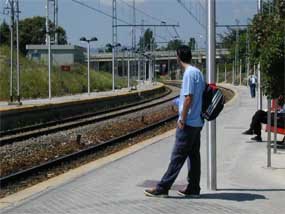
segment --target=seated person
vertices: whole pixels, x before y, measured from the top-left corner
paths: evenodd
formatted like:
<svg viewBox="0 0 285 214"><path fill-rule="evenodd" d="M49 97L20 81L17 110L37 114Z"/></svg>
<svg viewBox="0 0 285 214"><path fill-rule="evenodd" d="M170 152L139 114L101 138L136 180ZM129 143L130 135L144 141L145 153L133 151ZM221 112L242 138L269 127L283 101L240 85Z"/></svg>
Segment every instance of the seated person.
<svg viewBox="0 0 285 214"><path fill-rule="evenodd" d="M267 124L267 112L262 110L258 110L254 115L252 118L251 125L250 123L250 128L241 134L251 135L256 134L256 136L250 139L257 141L258 142L262 142L261 133L261 123L266 124ZM283 107L278 111L277 116L277 127L280 128L285 128L285 109L284 98L283 96L279 96L278 101L278 106ZM274 126L274 114L272 111L271 116L271 125Z"/></svg>

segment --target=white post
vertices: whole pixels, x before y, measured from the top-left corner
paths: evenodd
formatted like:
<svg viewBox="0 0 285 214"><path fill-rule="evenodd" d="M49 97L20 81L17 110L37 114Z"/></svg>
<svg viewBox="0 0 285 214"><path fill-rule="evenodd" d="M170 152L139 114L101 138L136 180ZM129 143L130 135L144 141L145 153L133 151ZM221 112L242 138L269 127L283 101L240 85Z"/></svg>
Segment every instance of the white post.
<svg viewBox="0 0 285 214"><path fill-rule="evenodd" d="M258 85L257 90L257 103L258 109L262 109L262 96L261 81L261 72L260 63L258 63L258 71L257 69L258 75L258 83L257 87ZM262 13L262 0L258 0L258 13Z"/></svg>
<svg viewBox="0 0 285 214"><path fill-rule="evenodd" d="M215 83L215 70L216 60L215 56L216 48L216 33L215 22L216 18L215 11L215 4L216 4L215 0L207 0L207 79L208 83ZM216 159L216 120L207 122L207 169L208 167L207 174L207 185L209 189L213 190L217 190Z"/></svg>
<svg viewBox="0 0 285 214"><path fill-rule="evenodd" d="M11 11L10 30L10 101L12 104L13 100L13 62L14 42L14 2L10 2Z"/></svg>
<svg viewBox="0 0 285 214"><path fill-rule="evenodd" d="M139 57L138 59L138 83L140 83L141 75L140 74L141 70L140 65L141 65L141 61Z"/></svg>
<svg viewBox="0 0 285 214"><path fill-rule="evenodd" d="M217 64L217 78L216 82L219 83L219 64Z"/></svg>
<svg viewBox="0 0 285 214"><path fill-rule="evenodd" d="M235 63L233 61L232 66L232 83L234 86L234 73Z"/></svg>
<svg viewBox="0 0 285 214"><path fill-rule="evenodd" d="M114 44L113 42L112 51L112 91L116 90L115 89L115 51Z"/></svg>
<svg viewBox="0 0 285 214"><path fill-rule="evenodd" d="M261 73L260 68L260 64L259 62L257 70L258 76L257 87L258 85L257 89L258 93L257 91L257 107L259 110L262 109L262 97L261 82Z"/></svg>
<svg viewBox="0 0 285 214"><path fill-rule="evenodd" d="M240 81L239 85L243 84L242 83L242 60L240 60L240 64L239 68L240 72L239 71L240 75Z"/></svg>
<svg viewBox="0 0 285 214"><path fill-rule="evenodd" d="M90 43L91 42L87 41L88 46L87 50L87 54L88 60L87 58L88 63L87 61L88 66L87 75L88 89L88 95L90 95Z"/></svg>
<svg viewBox="0 0 285 214"><path fill-rule="evenodd" d="M127 69L128 83L128 88L130 88L130 56L128 52L128 56Z"/></svg>
<svg viewBox="0 0 285 214"><path fill-rule="evenodd" d="M153 77L152 68L151 61L150 58L148 62L149 72L149 79L152 84L153 81Z"/></svg>
<svg viewBox="0 0 285 214"><path fill-rule="evenodd" d="M276 155L277 151L277 109L276 107L277 103L277 99L275 99L275 103L274 116L274 152Z"/></svg>
<svg viewBox="0 0 285 214"><path fill-rule="evenodd" d="M147 79L147 74L146 63L146 59L144 59L144 81L148 80Z"/></svg>
<svg viewBox="0 0 285 214"><path fill-rule="evenodd" d="M224 81L226 84L227 80L227 63L225 63L225 67L224 74L225 79Z"/></svg>
<svg viewBox="0 0 285 214"><path fill-rule="evenodd" d="M271 99L268 98L267 100L268 104L267 119L268 130L267 141L267 167L271 167L271 128L270 130L271 124Z"/></svg>
<svg viewBox="0 0 285 214"><path fill-rule="evenodd" d="M48 36L48 74L49 90L49 99L51 99L51 44L50 33Z"/></svg>
<svg viewBox="0 0 285 214"><path fill-rule="evenodd" d="M48 89L49 99L51 99L51 43L49 27L49 0L47 0L46 3L46 37L48 49Z"/></svg>
<svg viewBox="0 0 285 214"><path fill-rule="evenodd" d="M249 64L249 60L247 60L247 76L246 76L248 79L249 75L249 71L250 67ZM247 83L247 87L248 85L248 81L246 81Z"/></svg>
<svg viewBox="0 0 285 214"><path fill-rule="evenodd" d="M20 72L19 55L19 11L20 13L19 8L19 1L17 0L16 3L16 15L17 13L16 18L16 40L17 44L16 42L17 48L17 65L16 69L17 73L17 96L18 104L21 104L20 99Z"/></svg>

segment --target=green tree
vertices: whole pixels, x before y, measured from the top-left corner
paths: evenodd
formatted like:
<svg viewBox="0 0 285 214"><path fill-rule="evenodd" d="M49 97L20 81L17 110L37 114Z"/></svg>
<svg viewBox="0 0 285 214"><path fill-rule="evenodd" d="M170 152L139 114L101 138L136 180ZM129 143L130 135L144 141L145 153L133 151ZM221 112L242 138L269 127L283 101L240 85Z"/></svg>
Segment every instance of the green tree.
<svg viewBox="0 0 285 214"><path fill-rule="evenodd" d="M9 27L7 23L4 20L3 22L0 26L0 44L7 44L9 43L10 33Z"/></svg>
<svg viewBox="0 0 285 214"><path fill-rule="evenodd" d="M152 30L148 28L145 32L142 38L141 36L138 44L140 50L150 51L152 48L153 46L154 50L156 48L155 39L154 39Z"/></svg>
<svg viewBox="0 0 285 214"><path fill-rule="evenodd" d="M35 16L37 17L27 18L19 21L19 35L20 47L20 51L25 54L26 52L26 45L29 44L45 44L45 37L46 39L45 30L45 17ZM65 30L61 27L59 26L56 30L54 27L50 22L50 28L52 33L55 33L55 30L58 34L58 43L61 44L65 44L67 43L66 34ZM1 37L6 38L10 38L10 32L4 29L8 29L5 26L4 21L1 26L3 26L3 32L1 27ZM9 40L4 40L4 44L9 44Z"/></svg>
<svg viewBox="0 0 285 214"><path fill-rule="evenodd" d="M105 52L109 53L112 52L112 45L109 43L105 45Z"/></svg>
<svg viewBox="0 0 285 214"><path fill-rule="evenodd" d="M252 22L252 26L250 28L251 46L250 57L252 62L256 63L260 63L261 69L261 86L265 94L270 98L275 98L284 93L285 85L285 79L284 75L285 71L285 0L277 0L272 3L273 5L273 11L264 12L255 16Z"/></svg>
<svg viewBox="0 0 285 214"><path fill-rule="evenodd" d="M196 42L195 38L191 37L189 40L188 45L191 49L191 50L195 50L196 48Z"/></svg>
<svg viewBox="0 0 285 214"><path fill-rule="evenodd" d="M247 30L245 29L238 29L239 38L237 42L237 39L236 41L237 29L233 29L229 28L228 31L223 34L219 34L218 36L220 41L222 41L218 44L218 48L225 48L229 49L230 53L230 56L225 60L231 60L235 59L236 49L238 46L238 51L239 59L245 60L247 54L246 51L246 45L247 41L246 40L246 36Z"/></svg>
<svg viewBox="0 0 285 214"><path fill-rule="evenodd" d="M179 39L174 39L176 40L172 40L168 42L167 46L167 50L175 50L182 45L183 45L183 41Z"/></svg>

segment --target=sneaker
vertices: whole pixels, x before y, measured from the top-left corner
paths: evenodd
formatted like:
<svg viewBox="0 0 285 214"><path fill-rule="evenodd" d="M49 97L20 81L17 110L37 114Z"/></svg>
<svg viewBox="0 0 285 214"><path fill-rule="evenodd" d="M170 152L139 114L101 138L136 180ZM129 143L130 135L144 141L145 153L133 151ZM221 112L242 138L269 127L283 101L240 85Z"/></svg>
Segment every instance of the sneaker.
<svg viewBox="0 0 285 214"><path fill-rule="evenodd" d="M253 130L249 129L243 132L242 133L242 134L247 135L253 135L254 134Z"/></svg>
<svg viewBox="0 0 285 214"><path fill-rule="evenodd" d="M160 190L155 188L153 189L148 189L144 191L144 193L146 196L153 197L159 197L164 198L168 197L168 190Z"/></svg>
<svg viewBox="0 0 285 214"><path fill-rule="evenodd" d="M186 190L178 190L177 193L179 195L185 197L199 198L200 196L200 191L195 191L197 192L189 190L185 189Z"/></svg>
<svg viewBox="0 0 285 214"><path fill-rule="evenodd" d="M256 136L250 139L253 140L254 140L258 142L262 142L262 140L261 136L257 136L259 135Z"/></svg>

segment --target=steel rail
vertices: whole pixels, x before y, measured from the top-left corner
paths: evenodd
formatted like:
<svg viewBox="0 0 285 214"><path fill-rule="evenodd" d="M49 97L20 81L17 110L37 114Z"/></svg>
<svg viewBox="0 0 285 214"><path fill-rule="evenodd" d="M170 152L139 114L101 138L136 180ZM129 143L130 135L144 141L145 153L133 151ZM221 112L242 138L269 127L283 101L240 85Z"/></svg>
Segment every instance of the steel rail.
<svg viewBox="0 0 285 214"><path fill-rule="evenodd" d="M153 98L147 99L134 103L132 103L116 107L101 111L97 111L92 113L78 114L80 115L73 116L66 118L64 118L60 120L56 120L43 123L34 125L26 126L21 128L17 128L9 130L4 131L0 131L0 141L1 143L1 138L8 135L14 135L18 133L31 131L37 129L44 128L48 126L54 126L58 124L64 123L72 121L79 119L90 117L102 114L105 114L114 111L120 110L126 108L153 101L153 100L161 98L168 95L168 94L172 92L166 91L166 92L159 96Z"/></svg>
<svg viewBox="0 0 285 214"><path fill-rule="evenodd" d="M149 103L166 96L172 93L172 90L168 87L169 91L158 97L142 101L142 102L130 104L113 109L94 113L86 114L69 118L60 121L55 121L44 124L17 130L17 132L13 132L6 136L0 138L0 146L28 139L33 137L37 137L61 131L66 130L84 125L98 122L120 116L135 112L136 111L152 107L169 101L177 97L177 95L154 103ZM139 104L140 106L136 106Z"/></svg>
<svg viewBox="0 0 285 214"><path fill-rule="evenodd" d="M175 119L179 116L177 115L173 116L171 116L165 119L140 129L136 130L124 135L107 141L100 144L94 145L88 148L69 154L41 164L24 170L19 171L3 177L0 177L0 187L6 186L6 185L15 181L15 180L27 178L37 173L44 171L53 167L58 166L64 163L66 163L87 155L90 154L100 151L110 146L113 146L123 141L124 140L131 138L148 131L153 129L165 123Z"/></svg>

